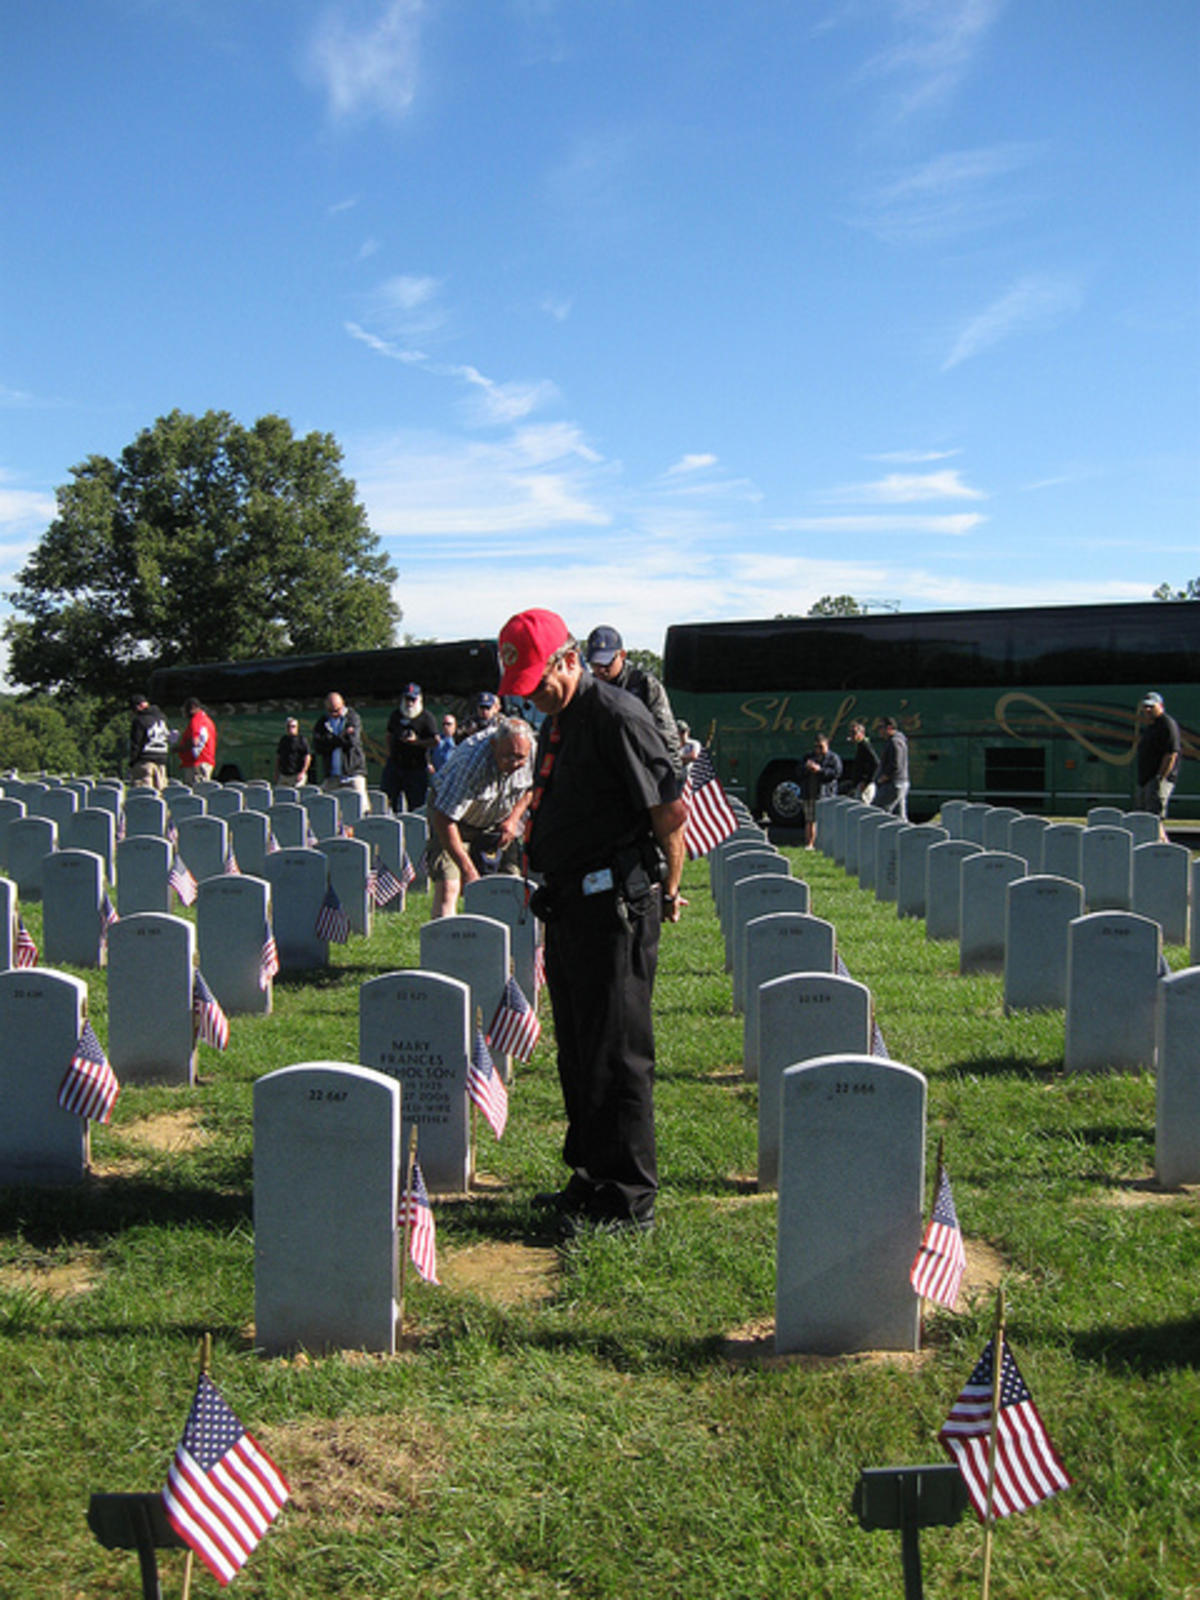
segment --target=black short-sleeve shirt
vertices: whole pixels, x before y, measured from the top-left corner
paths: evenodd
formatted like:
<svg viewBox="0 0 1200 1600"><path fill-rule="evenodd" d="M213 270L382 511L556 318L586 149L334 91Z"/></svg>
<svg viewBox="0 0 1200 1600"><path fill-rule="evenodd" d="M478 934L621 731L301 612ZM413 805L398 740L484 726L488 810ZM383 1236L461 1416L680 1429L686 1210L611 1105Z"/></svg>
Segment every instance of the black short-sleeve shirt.
<svg viewBox="0 0 1200 1600"><path fill-rule="evenodd" d="M647 709L633 696L585 673L567 706L554 718L547 718L538 739L537 772L551 753L554 761L533 818L529 847L530 866L548 875L583 873L610 864L615 851L633 840L653 837L648 808L678 799L682 787L662 737ZM556 721L561 735L556 744L549 738Z"/></svg>

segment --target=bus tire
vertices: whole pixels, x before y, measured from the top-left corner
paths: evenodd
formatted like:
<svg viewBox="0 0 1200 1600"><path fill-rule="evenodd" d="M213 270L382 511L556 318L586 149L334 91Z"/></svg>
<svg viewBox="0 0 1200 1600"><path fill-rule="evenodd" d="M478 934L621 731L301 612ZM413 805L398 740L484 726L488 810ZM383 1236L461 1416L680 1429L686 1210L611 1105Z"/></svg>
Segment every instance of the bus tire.
<svg viewBox="0 0 1200 1600"><path fill-rule="evenodd" d="M760 782L760 808L770 823L785 827L799 827L803 825L803 783L799 766L791 763L770 766Z"/></svg>

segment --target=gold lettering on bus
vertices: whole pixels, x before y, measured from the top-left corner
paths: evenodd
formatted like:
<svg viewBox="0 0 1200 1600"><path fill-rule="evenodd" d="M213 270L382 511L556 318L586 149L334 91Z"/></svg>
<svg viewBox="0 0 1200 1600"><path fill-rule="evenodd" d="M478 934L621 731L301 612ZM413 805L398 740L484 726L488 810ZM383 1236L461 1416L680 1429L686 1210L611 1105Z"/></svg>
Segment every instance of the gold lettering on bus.
<svg viewBox="0 0 1200 1600"><path fill-rule="evenodd" d="M1136 749L1137 733L1132 714L1129 715L1129 749L1116 752L1104 749L1090 737L1078 721L1069 721L1056 708L1028 693L1016 691L1001 696L995 703L994 716L999 728L1011 737L1028 742L1028 735L1009 721L1009 712L1022 707L1032 709L1050 725L1060 727L1069 738L1090 754L1109 765L1125 767L1132 763ZM1088 730L1098 737L1103 736L1105 721L1113 717L1113 708L1101 705L1078 706L1078 714L1096 719L1099 725ZM1112 730L1114 740L1126 730L1118 728Z"/></svg>

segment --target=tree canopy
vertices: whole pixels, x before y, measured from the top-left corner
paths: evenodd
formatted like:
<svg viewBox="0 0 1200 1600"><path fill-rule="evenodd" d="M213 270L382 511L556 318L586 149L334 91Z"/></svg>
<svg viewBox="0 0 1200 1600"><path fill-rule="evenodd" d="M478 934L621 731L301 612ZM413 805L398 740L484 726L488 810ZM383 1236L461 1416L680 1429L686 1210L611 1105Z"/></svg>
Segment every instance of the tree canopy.
<svg viewBox="0 0 1200 1600"><path fill-rule="evenodd" d="M1152 598L1162 601L1177 601L1200 600L1200 576L1187 580L1184 589L1174 589L1170 583L1162 583L1153 592Z"/></svg>
<svg viewBox="0 0 1200 1600"><path fill-rule="evenodd" d="M824 595L811 606L807 614L811 617L825 617L854 616L863 614L865 609L854 597L848 594L843 594L838 596Z"/></svg>
<svg viewBox="0 0 1200 1600"><path fill-rule="evenodd" d="M341 451L332 435L315 432L296 438L287 419L268 415L246 428L222 411L196 417L175 411L138 435L115 462L97 454L72 470L72 481L57 490L57 515L18 577L10 599L16 615L5 625L11 681L39 691L125 696L156 666L389 645L400 613L390 593L396 573L379 549L352 482L341 473Z"/></svg>

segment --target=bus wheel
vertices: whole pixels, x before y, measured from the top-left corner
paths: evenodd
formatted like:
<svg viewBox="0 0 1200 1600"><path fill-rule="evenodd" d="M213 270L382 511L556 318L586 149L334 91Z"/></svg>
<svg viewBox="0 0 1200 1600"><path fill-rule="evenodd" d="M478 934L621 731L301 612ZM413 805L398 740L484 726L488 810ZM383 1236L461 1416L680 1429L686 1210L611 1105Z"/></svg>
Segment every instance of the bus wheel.
<svg viewBox="0 0 1200 1600"><path fill-rule="evenodd" d="M803 790L796 769L780 767L768 772L762 785L763 809L769 822L784 826L800 826L803 821Z"/></svg>

